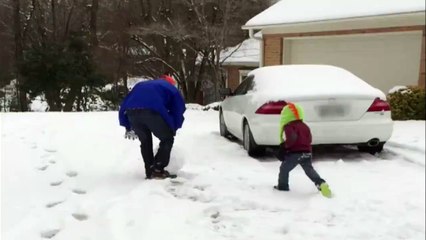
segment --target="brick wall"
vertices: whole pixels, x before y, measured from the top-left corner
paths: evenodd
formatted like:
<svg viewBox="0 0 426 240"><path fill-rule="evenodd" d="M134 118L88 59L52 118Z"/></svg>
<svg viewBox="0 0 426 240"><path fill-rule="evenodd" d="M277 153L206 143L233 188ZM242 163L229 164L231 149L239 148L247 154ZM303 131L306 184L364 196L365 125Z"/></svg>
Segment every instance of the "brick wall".
<svg viewBox="0 0 426 240"><path fill-rule="evenodd" d="M424 88L425 86L425 80L426 76L425 71L426 63L426 59L425 50L426 52L425 40L426 30L423 30L422 48L420 63L420 69L418 85Z"/></svg>
<svg viewBox="0 0 426 240"><path fill-rule="evenodd" d="M264 61L264 66L279 65L283 64L282 60L283 52L283 40L281 36L264 35L263 37L264 41L263 40L264 48L264 57L263 55Z"/></svg>

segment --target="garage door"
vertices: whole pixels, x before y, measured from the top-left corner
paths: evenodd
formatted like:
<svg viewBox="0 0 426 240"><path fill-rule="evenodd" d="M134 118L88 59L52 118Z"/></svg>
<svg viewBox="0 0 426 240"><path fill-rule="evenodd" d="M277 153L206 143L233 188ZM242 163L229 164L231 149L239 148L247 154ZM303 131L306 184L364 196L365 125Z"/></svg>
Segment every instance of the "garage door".
<svg viewBox="0 0 426 240"><path fill-rule="evenodd" d="M408 33L399 33L375 35L373 34L338 36L332 37L302 38L287 40L284 43L284 64L328 64L342 67L352 72L372 85L380 89L386 93L393 87L399 85L417 85L419 74L422 34L419 32L412 32Z"/></svg>

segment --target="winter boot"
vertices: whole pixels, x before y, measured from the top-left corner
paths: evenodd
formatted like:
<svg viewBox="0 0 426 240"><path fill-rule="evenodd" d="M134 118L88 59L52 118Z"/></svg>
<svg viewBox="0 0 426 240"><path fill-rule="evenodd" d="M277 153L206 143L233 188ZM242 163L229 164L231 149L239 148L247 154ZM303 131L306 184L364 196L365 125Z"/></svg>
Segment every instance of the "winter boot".
<svg viewBox="0 0 426 240"><path fill-rule="evenodd" d="M154 179L161 179L172 178L176 178L177 176L173 174L170 174L168 171L164 170L153 170L151 177Z"/></svg>
<svg viewBox="0 0 426 240"><path fill-rule="evenodd" d="M275 190L282 191L289 191L289 187L281 187L277 185L273 187Z"/></svg>
<svg viewBox="0 0 426 240"><path fill-rule="evenodd" d="M319 190L324 197L331 198L332 194L328 184L325 182L324 182L319 185L317 185L318 190Z"/></svg>

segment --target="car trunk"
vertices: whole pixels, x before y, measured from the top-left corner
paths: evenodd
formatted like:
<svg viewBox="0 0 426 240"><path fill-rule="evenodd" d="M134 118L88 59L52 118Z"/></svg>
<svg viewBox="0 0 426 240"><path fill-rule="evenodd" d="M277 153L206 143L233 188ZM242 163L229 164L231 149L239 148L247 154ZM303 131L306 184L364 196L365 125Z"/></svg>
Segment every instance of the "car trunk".
<svg viewBox="0 0 426 240"><path fill-rule="evenodd" d="M301 99L296 102L302 106L304 110L305 114L305 121L309 122L330 121L352 121L359 120L367 111L375 99L368 96L358 95L360 96L353 96L344 98L338 97L329 96L325 99L305 100Z"/></svg>

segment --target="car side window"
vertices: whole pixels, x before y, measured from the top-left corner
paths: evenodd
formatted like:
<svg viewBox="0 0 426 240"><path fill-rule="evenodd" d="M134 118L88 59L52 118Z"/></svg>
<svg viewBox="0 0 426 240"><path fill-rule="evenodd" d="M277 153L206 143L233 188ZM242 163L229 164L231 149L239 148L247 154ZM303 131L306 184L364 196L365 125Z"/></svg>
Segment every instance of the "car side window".
<svg viewBox="0 0 426 240"><path fill-rule="evenodd" d="M242 95L246 87L247 83L248 82L244 80L236 89L234 93L234 95Z"/></svg>
<svg viewBox="0 0 426 240"><path fill-rule="evenodd" d="M253 88L253 80L254 76L247 76L237 88L235 91L235 95L243 95L247 93L247 92Z"/></svg>
<svg viewBox="0 0 426 240"><path fill-rule="evenodd" d="M254 84L255 86L254 81L254 77L253 75L248 77L251 77L247 80L249 80L249 83L246 90L246 93L253 90L254 88Z"/></svg>

